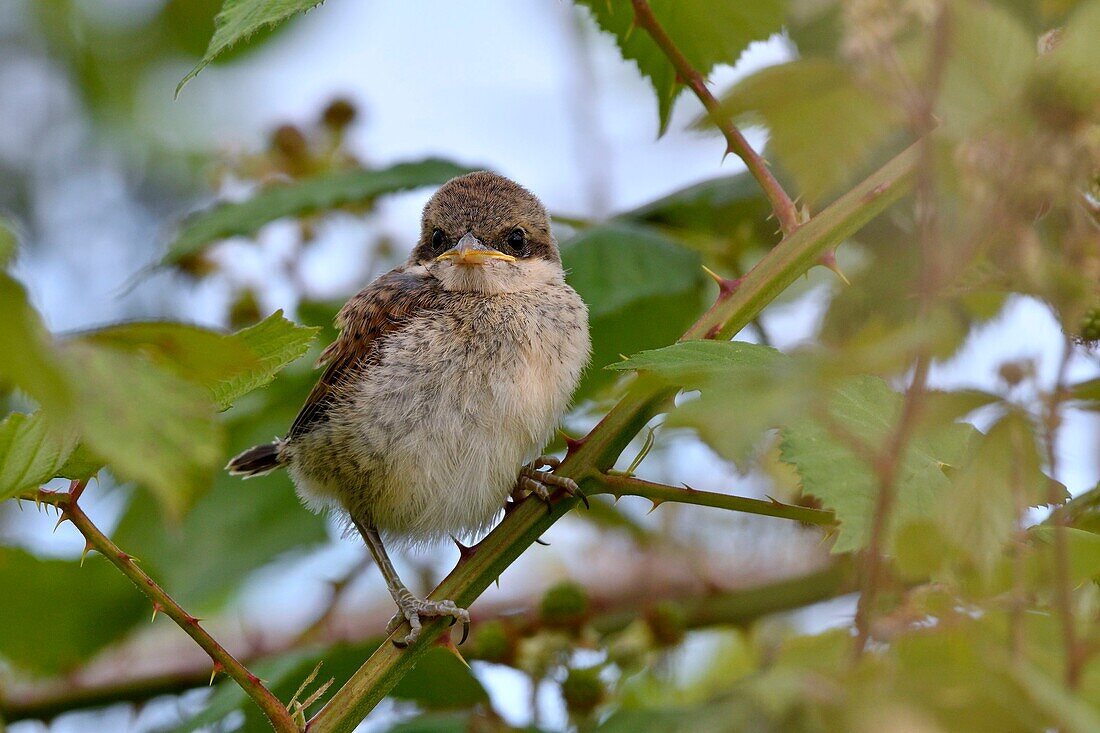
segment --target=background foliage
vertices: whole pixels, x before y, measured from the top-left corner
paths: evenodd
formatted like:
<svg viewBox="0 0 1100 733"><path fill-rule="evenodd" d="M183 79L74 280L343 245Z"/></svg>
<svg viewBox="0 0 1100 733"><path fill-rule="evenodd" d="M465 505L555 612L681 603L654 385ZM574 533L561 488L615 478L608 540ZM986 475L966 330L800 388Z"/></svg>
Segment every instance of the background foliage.
<svg viewBox="0 0 1100 733"><path fill-rule="evenodd" d="M1100 1L597 0L570 10L581 67L589 43L615 49L652 89L645 113L662 136L686 121L715 148L754 162L729 125L763 128L776 185L745 172L717 176L608 215L555 217L568 277L590 308L594 353L565 430L588 441L552 444L593 500L552 530L558 566L530 564L474 604L474 634L461 649L426 642L401 654L380 638L389 607L358 547L301 507L282 473L241 484L219 470L233 452L284 432L314 380L309 361L331 337L334 311L361 283L401 261L410 244L383 235L387 202L429 190L480 163L437 156L373 164L351 137L364 113L345 98L328 100L309 123L283 124L245 152L172 146L141 104L151 76L165 93L196 94L215 70L268 52L315 2L254 0L134 2L129 14L74 0L18 3L1 29L7 61L36 59L70 83L83 136L48 140L59 159L4 154L0 253L0 588L0 723L21 731L44 719L58 730L264 730L280 723L256 703L270 689L285 715L318 730L349 730L369 712L368 724L395 731L562 729L613 731L1100 731L1100 486L1095 414L1100 404ZM43 170L84 171L72 139L109 147L139 190L140 215L156 222L95 254L130 278L104 326L51 330L32 292L56 222L90 216L73 197L58 211L40 199ZM473 553L463 547L442 589L470 603L521 554L573 507L565 501L552 512L520 504ZM984 381L955 385L938 377L1023 304L1043 312L1060 348L1030 332L1011 336L1036 347L996 361ZM184 628L201 623L262 681L241 678L208 646L196 647L160 611ZM701 87L769 37L780 58ZM334 226L362 222L351 265L328 250ZM106 312L89 273L66 291L90 313ZM310 281L318 264L357 275L325 290ZM404 559L428 590L451 568ZM783 334L789 311L802 313L804 338ZM278 261L254 259L281 236ZM294 602L266 604L280 584ZM703 474L712 492L685 485Z"/></svg>

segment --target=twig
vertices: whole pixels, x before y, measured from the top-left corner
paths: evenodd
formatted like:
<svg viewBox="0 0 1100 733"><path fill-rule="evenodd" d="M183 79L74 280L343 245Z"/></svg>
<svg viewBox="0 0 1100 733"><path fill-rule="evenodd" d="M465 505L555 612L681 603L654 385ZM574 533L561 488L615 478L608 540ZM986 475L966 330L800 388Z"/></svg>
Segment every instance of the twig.
<svg viewBox="0 0 1100 733"><path fill-rule="evenodd" d="M854 653L856 657L861 656L870 637L872 616L882 573L882 553L896 494L896 478L904 458L904 453L916 424L921 403L926 387L930 359L925 351L918 356L913 377L906 392L898 423L891 435L886 449L872 465L878 479L878 490L875 505L870 539L864 553L864 568L861 591L854 619L857 631Z"/></svg>
<svg viewBox="0 0 1100 733"><path fill-rule="evenodd" d="M200 620L187 612L150 577L136 565L135 560L116 545L95 525L76 502L86 483L74 481L68 494L41 489L25 498L57 507L61 514L61 521L69 520L83 536L89 548L96 550L113 564L152 601L154 613L163 612L191 637L213 660L213 674L223 670L256 702L278 733L298 733L299 729L282 703L263 684L260 679L250 672L205 630L200 626Z"/></svg>
<svg viewBox="0 0 1100 733"><path fill-rule="evenodd" d="M683 503L793 520L818 526L831 527L836 525L835 515L829 511L771 501L698 490L688 487L677 487L648 481L629 476L601 473L593 477L597 487L588 491L590 495L606 493L616 496L634 496L649 499L655 507L665 502Z"/></svg>
<svg viewBox="0 0 1100 733"><path fill-rule="evenodd" d="M1067 522L1064 497L1060 495L1056 481L1051 479L1048 483L1048 502L1055 507L1052 512L1055 598L1056 610L1060 619L1065 657L1065 683L1068 688L1075 689L1079 683L1083 656L1077 642L1072 606L1068 543L1066 534ZM1056 479L1058 466L1055 440L1061 421L1061 407L1067 395L1066 385L1068 369L1073 353L1072 337L1066 335L1054 385L1046 400L1044 422L1044 438L1048 470L1052 479Z"/></svg>
<svg viewBox="0 0 1100 733"><path fill-rule="evenodd" d="M635 14L635 25L645 30L672 64L680 80L689 86L706 109L726 140L728 153L734 153L743 161L768 198L783 233L788 236L799 228L799 216L796 206L768 168L766 163L752 148L737 127L721 112L719 103L706 86L703 76L696 70L661 26L646 0L632 0Z"/></svg>

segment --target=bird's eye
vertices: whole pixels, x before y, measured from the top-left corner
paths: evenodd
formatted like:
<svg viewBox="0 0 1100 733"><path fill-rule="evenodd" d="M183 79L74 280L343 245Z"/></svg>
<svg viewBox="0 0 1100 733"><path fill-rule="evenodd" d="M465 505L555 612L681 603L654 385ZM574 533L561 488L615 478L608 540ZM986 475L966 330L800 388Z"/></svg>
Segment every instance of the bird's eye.
<svg viewBox="0 0 1100 733"><path fill-rule="evenodd" d="M506 238L506 243L513 251L518 252L522 251L526 243L526 237L525 232L521 229L518 228L511 231Z"/></svg>
<svg viewBox="0 0 1100 733"><path fill-rule="evenodd" d="M431 241L433 248L438 249L444 245L446 237L444 233L440 228L435 228L432 234Z"/></svg>

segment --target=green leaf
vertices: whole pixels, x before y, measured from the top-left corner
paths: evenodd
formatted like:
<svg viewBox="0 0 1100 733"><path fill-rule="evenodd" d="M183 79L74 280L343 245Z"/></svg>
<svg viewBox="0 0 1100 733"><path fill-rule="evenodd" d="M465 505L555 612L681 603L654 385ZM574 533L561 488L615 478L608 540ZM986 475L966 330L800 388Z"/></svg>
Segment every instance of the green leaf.
<svg viewBox="0 0 1100 733"><path fill-rule="evenodd" d="M755 179L747 171L730 176L725 176L700 182L621 215L623 219L645 223L654 227L705 233L728 240L732 239L742 246L733 246L739 251L752 247L771 246L779 241L776 226L766 221L771 214L771 207Z"/></svg>
<svg viewBox="0 0 1100 733"><path fill-rule="evenodd" d="M136 481L150 488L173 514L178 516L196 495L208 486L211 475L222 461L222 432L214 417L213 406L206 390L157 367L143 358L90 343L72 342L64 346L64 362L77 397L71 419L92 452L103 457L120 479Z"/></svg>
<svg viewBox="0 0 1100 733"><path fill-rule="evenodd" d="M994 3L956 3L951 6L951 48L946 67L936 113L943 121L942 131L953 136L960 136L1002 111L1013 114L1016 100L1021 92L1035 56L1035 42L1025 28L1010 11Z"/></svg>
<svg viewBox="0 0 1100 733"><path fill-rule="evenodd" d="M0 268L4 268L8 266L14 258L17 250L17 239L9 221L0 215Z"/></svg>
<svg viewBox="0 0 1100 733"><path fill-rule="evenodd" d="M678 343L667 347L638 353L623 361L605 367L614 370L639 370L653 373L672 383L682 386L698 385L704 379L718 377L730 377L734 372L745 369L752 370L771 370L779 360L787 359L786 355L773 348L746 342L733 342L693 340Z"/></svg>
<svg viewBox="0 0 1100 733"><path fill-rule="evenodd" d="M283 317L282 310L278 310L259 323L238 332L232 337L258 359L258 366L221 380L211 388L216 403L221 409L225 409L242 396L271 382L280 370L306 353L320 328L315 327L299 326Z"/></svg>
<svg viewBox="0 0 1100 733"><path fill-rule="evenodd" d="M34 488L54 477L65 463L76 444L76 436L73 432L56 429L49 425L41 413L37 412L31 415L16 413L9 414L0 424L0 500L10 498L25 490Z"/></svg>
<svg viewBox="0 0 1100 733"><path fill-rule="evenodd" d="M580 400L612 382L615 376L599 367L620 359L620 354L631 353L674 341L697 316L701 309L705 282L698 255L682 247L651 229L633 225L611 224L587 230L562 246L562 256L569 284L581 295L588 307L593 348L592 365L584 374L576 399Z"/></svg>
<svg viewBox="0 0 1100 733"><path fill-rule="evenodd" d="M766 431L781 425L804 409L816 384L803 364L769 347L743 342L697 341L678 342L670 347L639 353L608 368L616 370L642 370L676 386L701 390L699 398L685 402L671 412L666 421L668 427L688 427L694 429L702 440L720 455L743 467Z"/></svg>
<svg viewBox="0 0 1100 733"><path fill-rule="evenodd" d="M131 322L106 327L78 335L79 340L110 347L122 351L133 351L147 357L153 362L170 368L186 379L201 384L217 383L229 375L257 368L258 360L249 348L234 337L208 329L186 324L169 322Z"/></svg>
<svg viewBox="0 0 1100 733"><path fill-rule="evenodd" d="M6 273L0 272L0 333L0 380L22 389L41 404L60 409L68 405L73 396L65 374L52 347L49 335L38 314L29 303L24 288Z"/></svg>
<svg viewBox="0 0 1100 733"><path fill-rule="evenodd" d="M978 439L971 455L951 476L951 490L942 498L940 526L950 541L968 554L983 572L989 573L1003 554L1004 545L1009 542L1018 525L1017 506L1033 506L1047 503L1049 480L1041 471L1042 462L1031 425L1023 415L1013 412L998 421L987 434Z"/></svg>
<svg viewBox="0 0 1100 733"><path fill-rule="evenodd" d="M94 553L89 555L82 568L77 562L39 559L23 550L0 547L0 587L10 590L0 595L0 655L19 667L38 672L57 672L67 670L85 662L96 651L119 638L141 618L147 618L148 603L113 566Z"/></svg>
<svg viewBox="0 0 1100 733"><path fill-rule="evenodd" d="M781 0L760 0L753 2L734 2L730 0L650 0L650 6L659 24L694 69L706 77L717 63L734 65L742 53L752 41L761 41L782 30L786 3ZM628 2L612 0L581 0L580 4L588 7L600 29L613 34L624 58L635 61L640 71L651 83L657 96L661 135L666 131L673 104L681 89L674 67L645 30L635 26L633 9Z"/></svg>
<svg viewBox="0 0 1100 733"><path fill-rule="evenodd" d="M834 510L840 525L833 551L838 553L860 550L869 541L879 483L865 459L818 421L809 417L802 417L789 425L784 431L779 457L798 471L804 491L820 499L825 507ZM944 471L945 466L958 465L975 430L969 425L956 423L942 426L932 437L916 436L910 441L896 475L894 488L896 497L890 533L907 522L937 516L938 507L950 489L950 482ZM874 450L880 450L896 426L902 399L879 378L857 377L845 381L830 400L829 415L841 426Z"/></svg>
<svg viewBox="0 0 1100 733"><path fill-rule="evenodd" d="M730 115L766 125L769 132L769 148L778 160L796 179L801 194L816 201L844 184L865 165L896 128L903 116L899 110L859 83L849 69L833 61L816 58L799 60L766 68L741 81L721 99L720 115ZM704 117L695 125L709 128L710 120Z"/></svg>
<svg viewBox="0 0 1100 733"><path fill-rule="evenodd" d="M456 176L466 173L471 169L440 159L427 159L422 161L398 164L381 170L361 169L330 171L287 184L273 186L262 190L248 200L238 203L225 203L188 217L161 264L174 264L199 251L212 242L232 236L252 234L265 224L283 217L301 216L346 205L367 203L379 196L424 186L439 185Z"/></svg>
<svg viewBox="0 0 1100 733"><path fill-rule="evenodd" d="M1084 407L1091 410L1100 410L1100 377L1071 386L1069 391L1072 399L1081 401L1086 403Z"/></svg>
<svg viewBox="0 0 1100 733"><path fill-rule="evenodd" d="M232 46L248 38L253 34L266 26L271 27L283 22L293 15L307 11L321 4L324 0L225 0L221 12L215 17L215 32L202 59L180 82L176 89L177 96L184 85L218 56Z"/></svg>

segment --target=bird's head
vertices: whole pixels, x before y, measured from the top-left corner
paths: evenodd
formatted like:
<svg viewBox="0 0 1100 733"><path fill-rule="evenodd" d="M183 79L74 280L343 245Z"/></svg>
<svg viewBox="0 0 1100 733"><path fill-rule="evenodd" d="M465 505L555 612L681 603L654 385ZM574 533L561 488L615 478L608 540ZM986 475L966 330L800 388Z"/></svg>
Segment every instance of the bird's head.
<svg viewBox="0 0 1100 733"><path fill-rule="evenodd" d="M563 275L559 252L551 233L549 216L540 201L523 187L504 177L491 172L481 171L454 178L439 189L424 208L420 239L409 260L410 265L424 267L450 291L472 291L486 293L508 293L534 288L547 283L561 282Z"/></svg>

